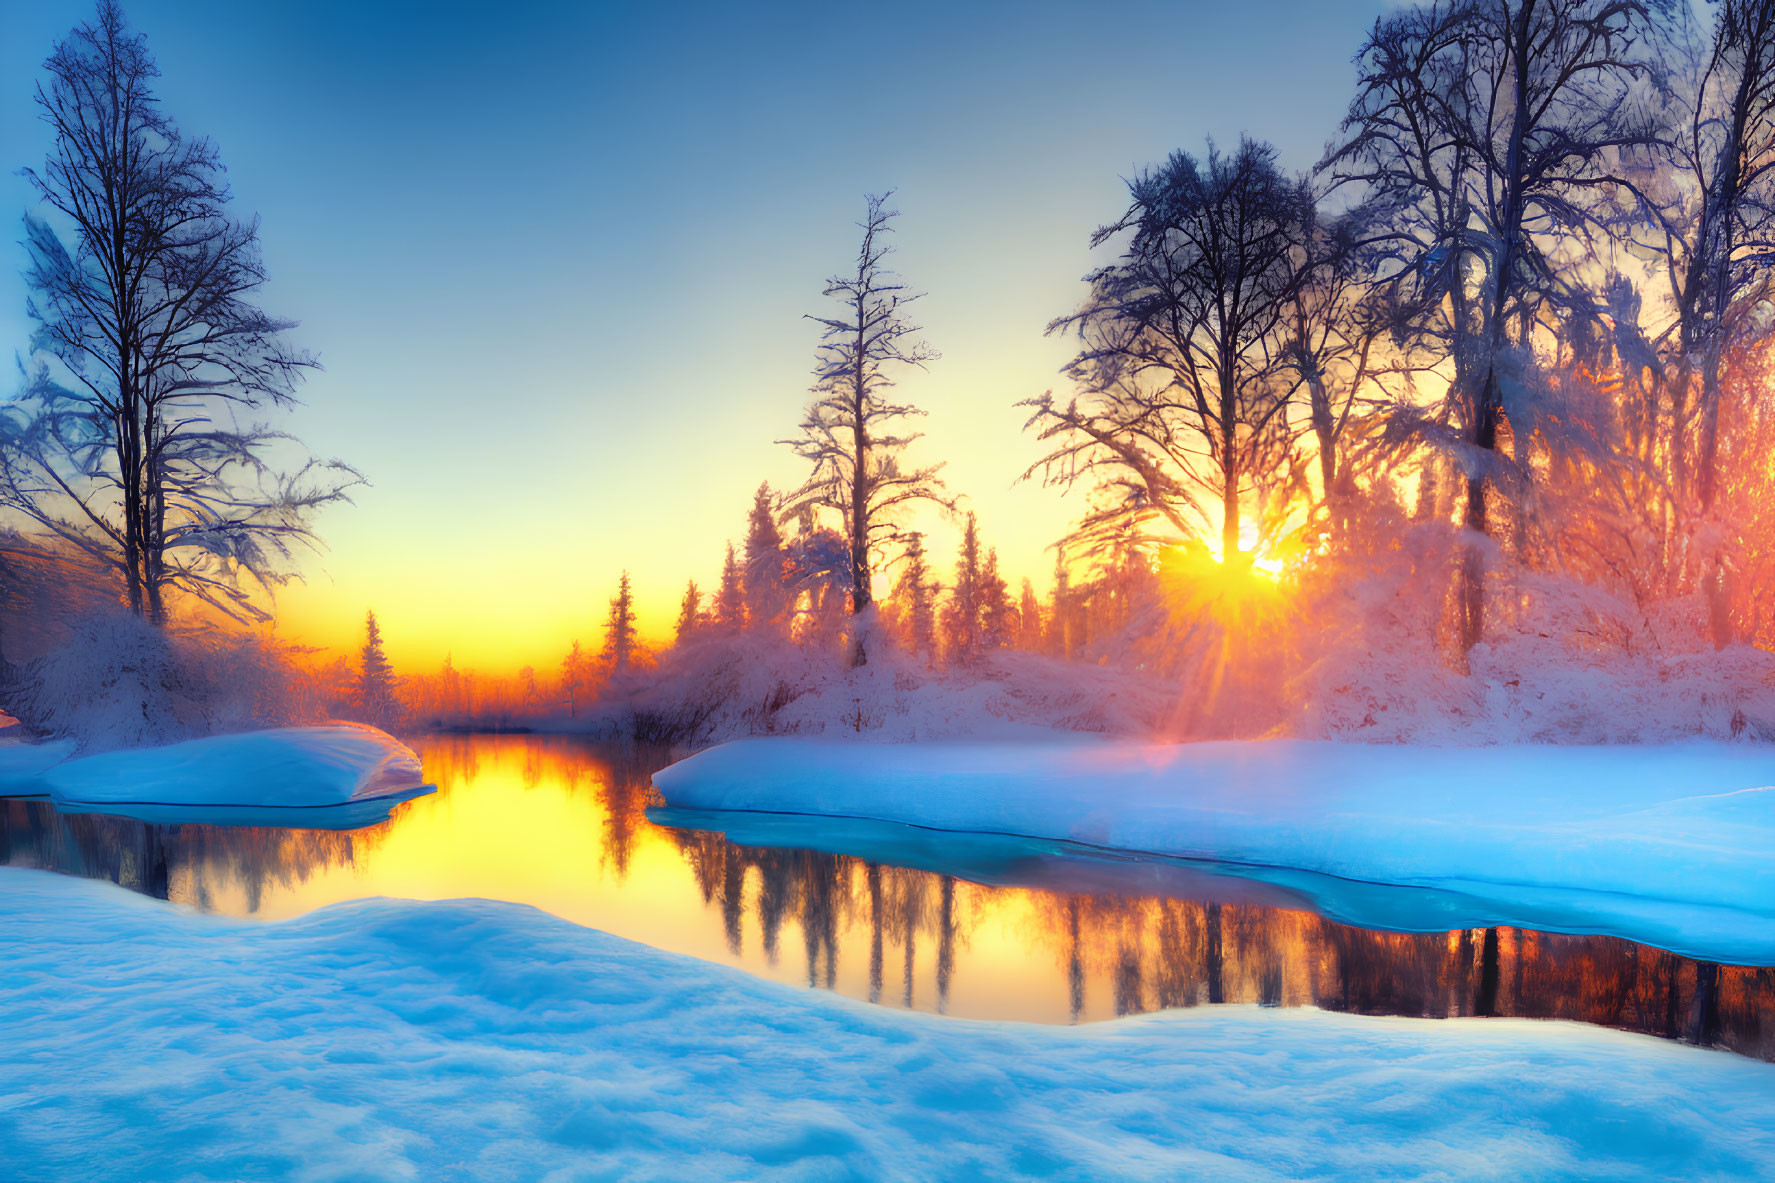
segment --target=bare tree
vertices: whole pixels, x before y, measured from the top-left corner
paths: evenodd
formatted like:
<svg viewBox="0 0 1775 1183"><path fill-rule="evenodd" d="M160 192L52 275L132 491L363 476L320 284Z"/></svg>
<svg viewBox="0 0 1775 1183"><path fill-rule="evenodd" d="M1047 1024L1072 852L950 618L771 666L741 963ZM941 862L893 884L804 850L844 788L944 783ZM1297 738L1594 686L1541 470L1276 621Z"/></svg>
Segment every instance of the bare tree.
<svg viewBox="0 0 1775 1183"><path fill-rule="evenodd" d="M824 294L840 302L841 315L809 317L822 326L813 401L802 422L800 438L783 441L814 466L806 483L788 497L780 513L783 521L826 510L839 516L849 548L850 604L853 617L863 614L872 602L872 575L882 547L899 533L896 511L919 500L952 507L938 474L941 465L902 469L901 454L920 435L899 425L905 418L924 413L912 405L889 401L897 369L923 366L939 357L904 314L904 307L917 298L884 263L892 250L886 240L897 212L885 206L890 194L868 196L855 270L829 279ZM867 661L866 642L861 627L852 639L852 663L859 666Z"/></svg>
<svg viewBox="0 0 1775 1183"><path fill-rule="evenodd" d="M24 171L49 214L26 216L31 312L40 325L33 345L58 363L60 378L42 365L0 421L0 500L48 533L117 569L131 610L159 622L165 620L165 591L173 587L237 618L263 618L254 593L285 581L294 547L314 544L312 512L343 497L358 475L338 462L278 467L293 443L286 434L242 418L263 408L292 405L295 386L314 361L283 344L292 323L270 317L251 301L264 280L256 222L231 219L219 155L210 140L187 137L161 110L150 86L158 71L141 37L130 32L116 0L101 0L95 21L77 27L51 54L35 100L56 138L43 169Z"/></svg>
<svg viewBox="0 0 1775 1183"><path fill-rule="evenodd" d="M1287 412L1300 379L1286 348L1287 312L1303 278L1314 214L1310 190L1281 173L1273 147L1247 139L1230 155L1211 147L1201 160L1182 152L1130 182L1131 205L1121 218L1094 233L1093 247L1127 236L1120 258L1086 276L1091 291L1081 310L1052 322L1048 331L1076 330L1083 348L1065 370L1080 392L1063 405L1050 393L1028 401L1031 426L1055 446L1037 465L1047 482L1068 487L1088 474L1110 495L1080 527L1086 545L1156 519L1181 538L1219 532L1223 562L1237 566L1250 561L1242 528L1248 502L1263 503L1288 476L1293 440Z"/></svg>
<svg viewBox="0 0 1775 1183"><path fill-rule="evenodd" d="M1663 374L1669 393L1669 484L1686 526L1706 529L1715 512L1720 482L1719 456L1723 358L1729 344L1744 342L1764 329L1750 310L1770 297L1767 285L1775 229L1775 41L1775 0L1722 0L1707 50L1700 54L1680 98L1681 122L1669 143L1646 153L1640 197L1642 241L1660 255L1676 313ZM1725 589L1725 563L1717 545L1704 556L1702 578L1715 645L1729 643L1733 633ZM1672 582L1687 564L1682 556L1671 556Z"/></svg>
<svg viewBox="0 0 1775 1183"><path fill-rule="evenodd" d="M1509 422L1509 402L1521 409L1534 397L1532 334L1542 301L1560 288L1568 260L1559 253L1575 236L1596 227L1600 200L1622 186L1621 154L1656 142L1659 117L1653 46L1675 17L1668 0L1435 0L1379 19L1359 56L1359 88L1344 125L1349 138L1328 154L1326 165L1339 180L1360 180L1392 218L1394 264L1384 279L1443 328L1454 367L1448 402L1462 428L1457 456L1466 474L1465 526L1481 536L1496 531L1486 498L1525 476L1500 451L1500 433L1513 427L1523 442L1529 424ZM1485 547L1467 546L1462 568L1462 650L1484 636Z"/></svg>

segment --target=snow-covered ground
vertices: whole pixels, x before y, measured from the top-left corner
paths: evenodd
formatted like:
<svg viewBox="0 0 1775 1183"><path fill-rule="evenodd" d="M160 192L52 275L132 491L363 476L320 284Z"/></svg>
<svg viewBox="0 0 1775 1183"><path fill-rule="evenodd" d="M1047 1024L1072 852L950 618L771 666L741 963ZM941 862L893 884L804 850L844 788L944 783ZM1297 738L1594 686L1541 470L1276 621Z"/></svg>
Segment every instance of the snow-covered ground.
<svg viewBox="0 0 1775 1183"><path fill-rule="evenodd" d="M1709 741L1656 746L1432 748L1283 740L1161 746L1104 742L891 744L781 738L738 741L699 753L654 775L670 807L868 818L956 831L1010 834L1161 854L1295 869L1356 881L1431 888L1460 896L1473 919L1549 930L1620 935L1700 958L1743 964L1775 963L1775 747Z"/></svg>
<svg viewBox="0 0 1775 1183"><path fill-rule="evenodd" d="M269 925L194 914L102 884L0 867L0 1132L9 1179L402 1179L1115 1177L1744 1179L1766 1175L1775 1156L1775 1064L1562 1022L1393 1020L1239 1007L1169 1012L1075 1029L964 1021L891 1011L646 948L511 903L368 900Z"/></svg>
<svg viewBox="0 0 1775 1183"><path fill-rule="evenodd" d="M72 746L65 743L10 747L0 752L0 796L49 796L59 810L117 813L152 822L202 821L214 824L285 824L335 828L361 826L379 820L397 803L427 790L418 757L405 745L375 727L342 723L254 731L69 759Z"/></svg>

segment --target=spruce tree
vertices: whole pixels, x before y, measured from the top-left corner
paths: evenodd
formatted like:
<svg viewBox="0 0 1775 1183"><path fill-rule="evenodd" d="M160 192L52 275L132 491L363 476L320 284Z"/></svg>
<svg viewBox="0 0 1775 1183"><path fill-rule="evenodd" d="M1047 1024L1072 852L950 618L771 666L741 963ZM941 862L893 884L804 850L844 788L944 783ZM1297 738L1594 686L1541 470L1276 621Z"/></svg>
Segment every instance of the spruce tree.
<svg viewBox="0 0 1775 1183"><path fill-rule="evenodd" d="M743 589L748 627L781 632L784 627L787 607L784 539L777 523L773 497L768 483L762 483L756 493L748 521L743 580Z"/></svg>
<svg viewBox="0 0 1775 1183"><path fill-rule="evenodd" d="M979 645L984 651L1010 646L1014 638L1013 621L1015 610L1010 598L1008 585L1000 573L997 552L995 548L989 550L980 576L979 595Z"/></svg>
<svg viewBox="0 0 1775 1183"><path fill-rule="evenodd" d="M632 664L636 633L630 577L626 569L620 576L618 595L611 599L605 631L606 637L604 659L611 673L618 674L626 672Z"/></svg>
<svg viewBox="0 0 1775 1183"><path fill-rule="evenodd" d="M746 625L744 592L741 571L733 545L729 543L714 607L715 625L724 632L735 633L742 631Z"/></svg>
<svg viewBox="0 0 1775 1183"><path fill-rule="evenodd" d="M965 663L974 659L980 648L982 569L976 518L970 513L964 529L961 549L958 557L955 581L945 616L945 622L949 654L951 662Z"/></svg>
<svg viewBox="0 0 1775 1183"><path fill-rule="evenodd" d="M893 595L900 612L905 642L910 652L928 662L934 659L936 648L936 615L934 601L936 586L924 551L921 533L911 533L904 556L904 565Z"/></svg>
<svg viewBox="0 0 1775 1183"><path fill-rule="evenodd" d="M385 654L379 625L373 609L366 614L366 638L361 653L360 674L358 684L358 708L363 721L380 726L391 724L397 712L392 667Z"/></svg>
<svg viewBox="0 0 1775 1183"><path fill-rule="evenodd" d="M696 633L701 623L701 601L702 595L694 579L688 581L676 625L674 643L681 646Z"/></svg>

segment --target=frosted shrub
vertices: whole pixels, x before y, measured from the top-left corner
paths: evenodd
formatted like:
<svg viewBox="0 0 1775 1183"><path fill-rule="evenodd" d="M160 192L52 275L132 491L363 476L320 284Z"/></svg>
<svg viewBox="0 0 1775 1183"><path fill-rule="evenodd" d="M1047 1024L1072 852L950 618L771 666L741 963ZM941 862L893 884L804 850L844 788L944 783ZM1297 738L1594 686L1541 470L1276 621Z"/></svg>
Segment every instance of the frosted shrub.
<svg viewBox="0 0 1775 1183"><path fill-rule="evenodd" d="M1299 709L1292 731L1300 736L1385 742L1470 743L1521 742L1586 743L1665 742L1694 737L1775 739L1775 655L1742 644L1715 651L1704 632L1705 607L1697 597L1639 606L1628 596L1571 577L1518 570L1493 571L1490 582L1497 592L1485 642L1473 647L1466 675L1455 670L1449 648L1436 634L1450 565L1430 550L1410 556L1402 552L1322 594L1315 609L1328 624L1292 692Z"/></svg>
<svg viewBox="0 0 1775 1183"><path fill-rule="evenodd" d="M1086 665L1015 651L991 651L966 668L938 672L879 636L870 646L868 664L850 669L843 645L802 645L769 633L710 633L675 648L663 657L657 671L608 687L604 705L581 722L584 729L695 748L751 735L852 735L880 741L901 742L970 736L1004 736L1058 730L1120 735L1146 735L1162 721L1177 695L1166 684L1107 665Z"/></svg>
<svg viewBox="0 0 1775 1183"><path fill-rule="evenodd" d="M255 729L317 719L322 713L309 693L311 681L280 648L260 638L209 631L181 633L163 631L124 612L107 612L77 617L67 623L64 640L18 670L9 707L38 734L73 739L87 752L175 742L204 735Z"/></svg>

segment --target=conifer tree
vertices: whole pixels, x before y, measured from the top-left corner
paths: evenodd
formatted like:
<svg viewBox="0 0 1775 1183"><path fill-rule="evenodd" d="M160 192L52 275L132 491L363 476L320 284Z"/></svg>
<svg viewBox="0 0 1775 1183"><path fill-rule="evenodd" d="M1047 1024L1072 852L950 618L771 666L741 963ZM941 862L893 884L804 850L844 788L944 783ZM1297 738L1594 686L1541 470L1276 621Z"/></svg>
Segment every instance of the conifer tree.
<svg viewBox="0 0 1775 1183"><path fill-rule="evenodd" d="M1026 651L1035 652L1042 648L1042 619L1040 605L1032 583L1028 577L1024 577L1021 584L1021 591L1018 609L1018 647Z"/></svg>
<svg viewBox="0 0 1775 1183"><path fill-rule="evenodd" d="M577 707L587 691L588 674L587 663L580 641L575 639L563 663L562 691L571 717L577 715Z"/></svg>
<svg viewBox="0 0 1775 1183"><path fill-rule="evenodd" d="M1014 639L1014 621L1015 609L1010 599L1008 585L1000 573L996 548L988 550L980 576L979 595L979 644L981 649L988 650L1008 647Z"/></svg>
<svg viewBox="0 0 1775 1183"><path fill-rule="evenodd" d="M632 663L636 632L630 578L626 569L620 576L618 595L611 600L605 631L606 636L604 659L612 674L626 673Z"/></svg>
<svg viewBox="0 0 1775 1183"><path fill-rule="evenodd" d="M787 608L786 556L783 537L777 522L772 493L767 481L757 489L748 521L743 582L747 627L782 632L786 624Z"/></svg>
<svg viewBox="0 0 1775 1183"><path fill-rule="evenodd" d="M894 597L900 610L905 642L910 652L930 663L936 656L936 616L934 598L937 589L923 547L921 533L912 533L907 544L902 571L895 588Z"/></svg>
<svg viewBox="0 0 1775 1183"><path fill-rule="evenodd" d="M980 648L982 568L976 518L970 513L964 529L961 549L958 557L955 580L944 619L949 656L952 662L965 663L973 660Z"/></svg>
<svg viewBox="0 0 1775 1183"><path fill-rule="evenodd" d="M688 581L676 625L675 636L675 644L682 645L696 633L701 623L701 601L702 595L694 579Z"/></svg>
<svg viewBox="0 0 1775 1183"><path fill-rule="evenodd" d="M380 726L391 724L397 712L392 667L385 654L379 625L373 609L366 614L366 637L362 650L357 694L359 711L364 721Z"/></svg>
<svg viewBox="0 0 1775 1183"><path fill-rule="evenodd" d="M1047 636L1047 651L1053 656L1064 658L1072 657L1074 651L1073 622L1073 600L1064 548L1057 548Z"/></svg>
<svg viewBox="0 0 1775 1183"><path fill-rule="evenodd" d="M713 607L714 621L717 628L727 633L738 633L746 627L744 592L742 574L733 545L728 543L720 582Z"/></svg>

